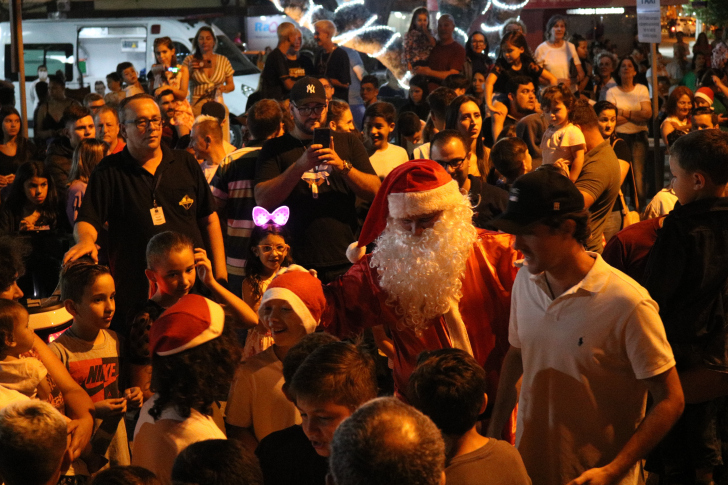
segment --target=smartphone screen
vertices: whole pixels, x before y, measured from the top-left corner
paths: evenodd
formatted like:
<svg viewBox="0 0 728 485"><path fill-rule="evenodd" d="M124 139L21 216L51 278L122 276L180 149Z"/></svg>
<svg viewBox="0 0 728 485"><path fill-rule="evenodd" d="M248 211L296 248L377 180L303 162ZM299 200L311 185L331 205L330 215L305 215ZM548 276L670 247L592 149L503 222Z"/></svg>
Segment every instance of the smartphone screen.
<svg viewBox="0 0 728 485"><path fill-rule="evenodd" d="M313 144L318 144L323 145L323 148L329 148L330 145L331 131L329 128L318 128L314 130L313 140Z"/></svg>

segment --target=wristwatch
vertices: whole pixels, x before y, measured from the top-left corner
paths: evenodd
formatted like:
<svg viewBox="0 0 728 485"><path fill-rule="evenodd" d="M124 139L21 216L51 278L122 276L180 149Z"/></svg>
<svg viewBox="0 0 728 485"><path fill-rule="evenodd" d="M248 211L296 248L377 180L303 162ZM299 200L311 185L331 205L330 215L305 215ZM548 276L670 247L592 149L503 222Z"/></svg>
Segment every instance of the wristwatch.
<svg viewBox="0 0 728 485"><path fill-rule="evenodd" d="M353 166L350 162L345 160L343 164L343 168L341 169L339 173L342 175L344 175L348 174L353 167Z"/></svg>

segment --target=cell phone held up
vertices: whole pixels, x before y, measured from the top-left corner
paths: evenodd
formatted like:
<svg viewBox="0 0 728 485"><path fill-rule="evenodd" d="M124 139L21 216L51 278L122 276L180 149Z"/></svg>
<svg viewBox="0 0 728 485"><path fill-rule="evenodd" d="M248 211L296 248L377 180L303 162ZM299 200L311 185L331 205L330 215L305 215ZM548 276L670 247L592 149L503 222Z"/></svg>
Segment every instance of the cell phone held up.
<svg viewBox="0 0 728 485"><path fill-rule="evenodd" d="M327 128L315 128L313 136L313 144L317 144L322 145L323 148L329 148L330 146L331 133L331 129Z"/></svg>

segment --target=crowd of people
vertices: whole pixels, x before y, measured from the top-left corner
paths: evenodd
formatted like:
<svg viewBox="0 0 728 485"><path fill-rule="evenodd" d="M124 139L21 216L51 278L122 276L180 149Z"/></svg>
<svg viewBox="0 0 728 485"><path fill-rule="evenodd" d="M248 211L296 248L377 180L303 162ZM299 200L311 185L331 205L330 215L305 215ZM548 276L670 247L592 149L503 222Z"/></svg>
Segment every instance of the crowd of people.
<svg viewBox="0 0 728 485"><path fill-rule="evenodd" d="M648 471L667 484L712 484L728 480L724 460L728 357L728 263L722 252L728 243L725 190L728 183L728 34L711 44L700 33L691 58L679 33L670 65L650 64L642 45L618 60L607 43L568 35L566 18L556 15L547 22L546 40L531 53L521 20L506 21L494 58L484 32L472 32L465 47L455 41L453 17L441 15L433 33L426 8L417 8L404 41L403 62L410 73L407 95L390 71L386 84L365 71L359 52L336 44L336 24L325 19L314 23L315 59L301 55L302 33L292 22L278 25L278 44L266 57L259 90L248 99L245 145L237 149L226 138L230 116L221 96L234 88L230 63L215 51L215 36L205 27L196 34L194 53L179 63L169 37L153 41L157 63L143 81L132 64L123 63L107 78L111 94L91 93L80 103L66 97L62 76L39 71L34 141L21 137L19 113L10 107L0 110L0 466L0 479L8 485L105 484L518 484L640 483ZM30 329L28 299L48 274L56 276L48 292L70 314L71 325L47 344ZM647 125L657 115L673 179L664 189L648 168ZM657 68L660 113L652 113L648 71Z"/></svg>

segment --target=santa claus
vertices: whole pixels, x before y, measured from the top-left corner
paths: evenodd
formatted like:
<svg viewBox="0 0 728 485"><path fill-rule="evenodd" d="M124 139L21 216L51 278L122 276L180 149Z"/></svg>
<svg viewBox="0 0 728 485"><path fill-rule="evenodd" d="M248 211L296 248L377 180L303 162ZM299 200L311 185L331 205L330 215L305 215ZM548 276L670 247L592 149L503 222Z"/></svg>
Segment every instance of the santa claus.
<svg viewBox="0 0 728 485"><path fill-rule="evenodd" d="M472 223L473 212L469 198L460 192L457 182L436 162L429 160L416 160L397 167L385 178L368 214L359 239L348 252L355 264L346 274L324 288L328 306L321 321L326 330L342 338L357 334L365 328L380 325L387 326L394 345L394 379L396 389L404 390L419 353L425 350L456 347L468 351L486 369L489 388L489 400L493 400L503 359L508 349L508 330L511 288L516 274L516 252L512 247L512 235L476 229ZM364 255L364 248L373 241L377 245L371 254Z"/></svg>

